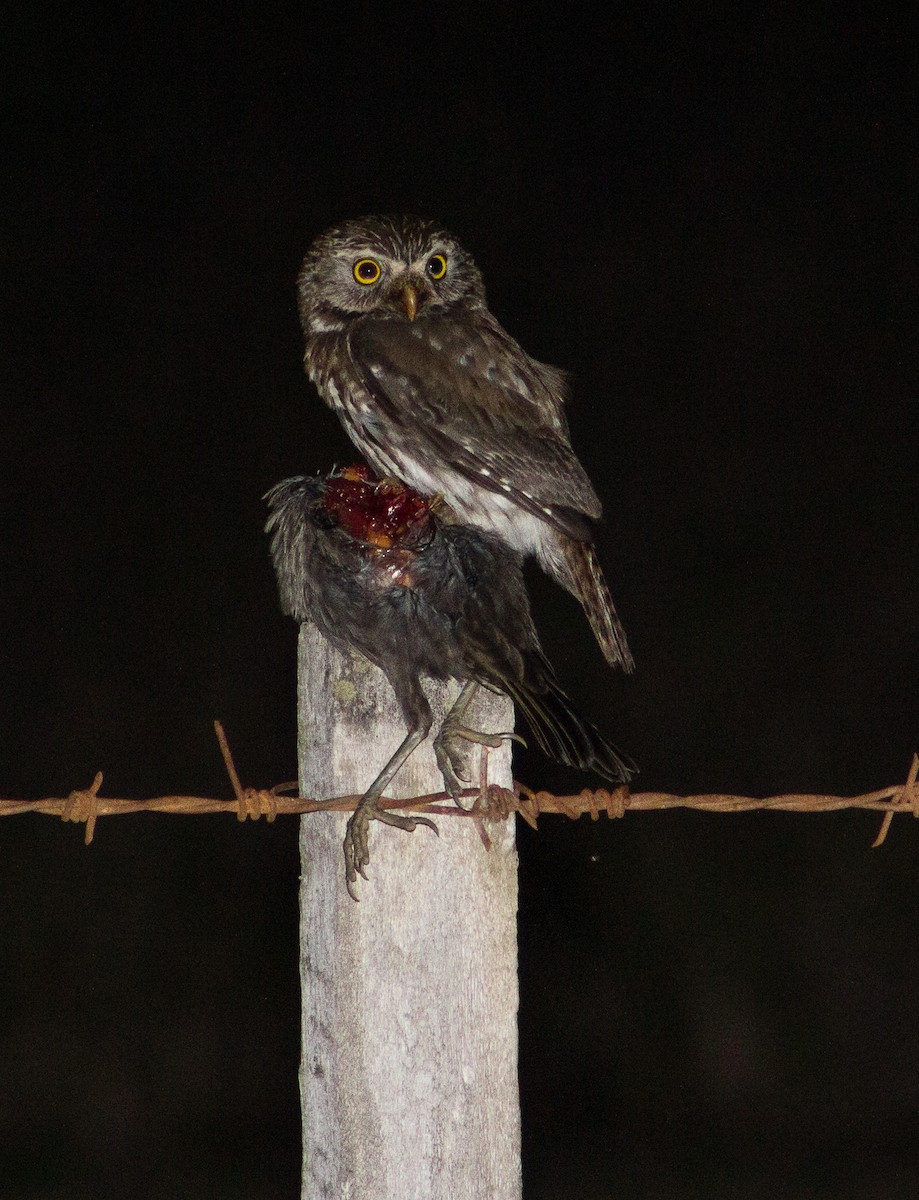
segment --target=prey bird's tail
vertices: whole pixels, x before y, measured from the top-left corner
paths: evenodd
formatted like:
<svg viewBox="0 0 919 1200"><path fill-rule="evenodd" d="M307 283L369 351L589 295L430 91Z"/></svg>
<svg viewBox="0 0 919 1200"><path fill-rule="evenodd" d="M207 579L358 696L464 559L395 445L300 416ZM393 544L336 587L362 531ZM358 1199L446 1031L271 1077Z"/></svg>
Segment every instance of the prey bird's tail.
<svg viewBox="0 0 919 1200"><path fill-rule="evenodd" d="M610 782L626 784L638 769L630 758L605 739L595 727L577 712L569 698L556 681L549 665L540 655L537 661L531 660L526 681L506 679L502 683L525 720L534 739L542 751L555 760L576 768L593 771Z"/></svg>
<svg viewBox="0 0 919 1200"><path fill-rule="evenodd" d="M620 665L627 674L633 671L634 663L623 628L619 620L592 543L565 538L562 547L566 573L560 580L581 603L597 641L608 663L612 666Z"/></svg>

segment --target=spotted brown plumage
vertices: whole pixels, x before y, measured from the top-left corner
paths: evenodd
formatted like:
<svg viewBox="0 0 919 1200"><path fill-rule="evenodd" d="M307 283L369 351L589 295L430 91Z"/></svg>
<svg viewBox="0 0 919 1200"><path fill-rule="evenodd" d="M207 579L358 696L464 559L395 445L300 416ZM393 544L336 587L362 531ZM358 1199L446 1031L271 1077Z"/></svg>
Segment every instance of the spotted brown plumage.
<svg viewBox="0 0 919 1200"><path fill-rule="evenodd" d="M370 217L337 226L318 238L305 258L298 281L307 373L374 470L402 480L424 495L442 495L460 520L498 535L519 553L536 555L544 568L579 599L608 661L631 671L632 657L595 554L592 530L602 511L597 495L571 448L564 408L566 389L563 372L530 358L488 310L481 275L472 258L454 238L431 222L412 217Z"/></svg>

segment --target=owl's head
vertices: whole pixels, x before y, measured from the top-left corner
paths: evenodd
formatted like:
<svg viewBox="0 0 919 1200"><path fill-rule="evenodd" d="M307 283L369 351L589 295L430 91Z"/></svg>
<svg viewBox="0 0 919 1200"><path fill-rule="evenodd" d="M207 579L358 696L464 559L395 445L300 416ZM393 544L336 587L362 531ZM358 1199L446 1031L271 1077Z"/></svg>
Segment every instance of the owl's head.
<svg viewBox="0 0 919 1200"><path fill-rule="evenodd" d="M299 310L304 332L308 335L345 329L353 318L370 313L405 322L461 303L464 308L485 307L485 295L481 275L473 260L453 236L430 221L412 216L372 217L350 220L327 231L314 242L304 261L298 279Z"/></svg>

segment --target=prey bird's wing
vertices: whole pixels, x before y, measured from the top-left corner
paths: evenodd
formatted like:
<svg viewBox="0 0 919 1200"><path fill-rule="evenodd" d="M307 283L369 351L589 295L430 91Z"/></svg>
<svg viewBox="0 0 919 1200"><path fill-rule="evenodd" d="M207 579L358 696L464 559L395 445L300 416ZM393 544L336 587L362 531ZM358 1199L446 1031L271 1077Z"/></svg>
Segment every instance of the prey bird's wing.
<svg viewBox="0 0 919 1200"><path fill-rule="evenodd" d="M313 477L299 476L286 479L274 486L265 496L271 513L264 530L271 535L271 552L278 581L282 611L302 622L314 617L311 562L316 544L316 529L312 516L320 505L326 481Z"/></svg>
<svg viewBox="0 0 919 1200"><path fill-rule="evenodd" d="M402 432L419 460L441 461L483 488L507 495L519 506L578 539L586 537L584 518L598 519L602 508L588 477L570 448L563 409L564 381L561 372L530 359L503 330L484 313L445 317L432 314L413 322L367 318L350 333L353 364L363 374L362 382L391 425Z"/></svg>

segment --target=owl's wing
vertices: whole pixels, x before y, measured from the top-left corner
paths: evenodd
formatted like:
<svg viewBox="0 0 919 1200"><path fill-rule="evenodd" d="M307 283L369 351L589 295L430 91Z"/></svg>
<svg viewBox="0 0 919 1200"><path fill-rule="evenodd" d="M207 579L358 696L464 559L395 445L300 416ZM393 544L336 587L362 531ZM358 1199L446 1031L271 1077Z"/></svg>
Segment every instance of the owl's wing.
<svg viewBox="0 0 919 1200"><path fill-rule="evenodd" d="M573 534L583 517L599 518L601 505L587 476L570 447L563 411L564 385L562 373L531 360L513 340L484 314L465 314L461 317L430 316L415 323L374 319L360 323L351 334L351 355L366 388L391 426L398 428L418 459L443 462L482 487L509 495L521 507Z"/></svg>

